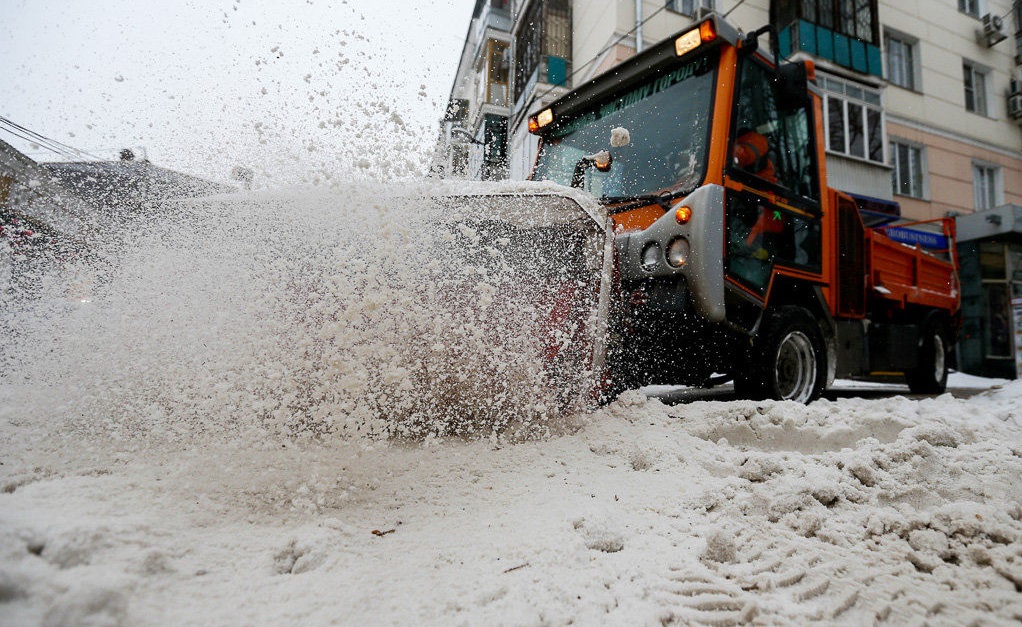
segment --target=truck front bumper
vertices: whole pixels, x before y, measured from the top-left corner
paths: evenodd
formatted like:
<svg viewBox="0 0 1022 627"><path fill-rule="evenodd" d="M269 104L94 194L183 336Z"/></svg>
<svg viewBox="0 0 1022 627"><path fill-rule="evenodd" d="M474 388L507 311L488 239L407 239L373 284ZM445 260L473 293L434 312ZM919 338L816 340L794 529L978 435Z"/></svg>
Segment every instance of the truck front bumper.
<svg viewBox="0 0 1022 627"><path fill-rule="evenodd" d="M617 235L615 242L619 260L622 286L643 285L650 298L649 305L668 311L678 311L684 307L685 300L689 300L696 313L710 322L722 322L725 318L724 295L724 187L717 185L705 185L684 198L662 217L643 231ZM669 246L679 237L688 241L689 252L685 262L677 267L669 263L666 254ZM686 224L680 224L675 216L675 209L683 205L691 209L691 218Z"/></svg>

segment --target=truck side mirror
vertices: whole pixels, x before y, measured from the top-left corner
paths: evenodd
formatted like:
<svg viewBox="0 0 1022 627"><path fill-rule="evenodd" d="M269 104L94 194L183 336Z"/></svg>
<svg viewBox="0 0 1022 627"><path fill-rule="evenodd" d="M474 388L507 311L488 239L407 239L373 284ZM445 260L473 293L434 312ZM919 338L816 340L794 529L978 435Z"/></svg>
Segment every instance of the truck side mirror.
<svg viewBox="0 0 1022 627"><path fill-rule="evenodd" d="M776 80L775 91L778 108L782 111L790 111L802 108L809 103L808 77L809 73L805 61L786 63L779 65L776 69Z"/></svg>

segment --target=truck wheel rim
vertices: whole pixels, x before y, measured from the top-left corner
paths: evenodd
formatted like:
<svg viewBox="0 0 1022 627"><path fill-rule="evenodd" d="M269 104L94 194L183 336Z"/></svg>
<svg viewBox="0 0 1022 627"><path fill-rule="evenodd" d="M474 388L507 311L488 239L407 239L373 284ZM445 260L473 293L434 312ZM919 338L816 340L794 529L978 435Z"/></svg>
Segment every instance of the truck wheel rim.
<svg viewBox="0 0 1022 627"><path fill-rule="evenodd" d="M783 338L778 348L775 366L775 378L779 395L784 400L791 400L804 403L810 400L815 385L816 373L816 357L810 340L805 334L799 331L793 331Z"/></svg>
<svg viewBox="0 0 1022 627"><path fill-rule="evenodd" d="M945 352L943 340L939 334L935 334L933 339L934 353L934 380L939 383L942 379L944 375L945 363Z"/></svg>

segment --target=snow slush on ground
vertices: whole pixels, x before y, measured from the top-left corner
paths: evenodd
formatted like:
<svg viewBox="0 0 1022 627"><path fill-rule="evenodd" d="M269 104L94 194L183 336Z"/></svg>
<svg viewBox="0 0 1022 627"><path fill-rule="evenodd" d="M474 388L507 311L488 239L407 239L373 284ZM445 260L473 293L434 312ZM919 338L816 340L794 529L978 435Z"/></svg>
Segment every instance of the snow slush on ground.
<svg viewBox="0 0 1022 627"><path fill-rule="evenodd" d="M480 227L415 201L432 190L396 193L368 185L355 188L227 197L180 208L174 219L113 240L88 260L61 261L35 284L32 296L0 303L0 625L410 624L1018 624L1022 612L1022 382L1005 383L964 401L950 397L822 400L810 406L772 402L698 402L671 407L632 391L599 411L579 411L535 365L547 343L543 305L563 298L518 299L519 307L507 310L506 251L472 246ZM451 249L477 260L449 284L442 269Z"/></svg>

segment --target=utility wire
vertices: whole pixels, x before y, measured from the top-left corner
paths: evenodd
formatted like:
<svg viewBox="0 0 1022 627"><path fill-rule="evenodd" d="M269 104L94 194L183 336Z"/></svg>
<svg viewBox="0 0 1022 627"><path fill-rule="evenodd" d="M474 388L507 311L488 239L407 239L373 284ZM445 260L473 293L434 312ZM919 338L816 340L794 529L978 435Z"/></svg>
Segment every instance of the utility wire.
<svg viewBox="0 0 1022 627"><path fill-rule="evenodd" d="M56 143L32 131L5 118L0 118L0 128L7 127L3 129L17 136L37 144L60 155L67 157L73 154Z"/></svg>
<svg viewBox="0 0 1022 627"><path fill-rule="evenodd" d="M73 155L45 143L37 138L19 131L14 128L8 128L0 122L0 129L9 133L19 138L41 147L47 148L48 152L45 154L54 153L66 158L72 157Z"/></svg>
<svg viewBox="0 0 1022 627"><path fill-rule="evenodd" d="M114 154L125 148L125 146L94 147L86 149L81 149L84 153L101 154L108 154L106 153ZM22 153L29 156L49 154L49 151L33 151L29 152ZM103 160L112 160L116 157L108 157Z"/></svg>
<svg viewBox="0 0 1022 627"><path fill-rule="evenodd" d="M1 122L14 127L23 132L28 133L33 136L48 143L51 146L56 146L60 148L62 152L72 151L73 152L78 150L60 142L51 139L21 125L7 118L0 116L0 122Z"/></svg>
<svg viewBox="0 0 1022 627"><path fill-rule="evenodd" d="M595 62L604 54L636 31L638 27L644 24L667 8L666 2L665 4L638 23L630 30L619 37L613 42L601 50L588 61L571 73L569 78L573 78L580 72ZM540 98L546 95L557 86L551 88L542 94Z"/></svg>
<svg viewBox="0 0 1022 627"><path fill-rule="evenodd" d="M4 117L0 116L0 124L6 125L28 134L35 138L28 140L38 144L66 157L80 159L84 156L96 161L102 161L102 159L96 156L79 149L49 138L10 120ZM3 130L14 133L9 128Z"/></svg>
<svg viewBox="0 0 1022 627"><path fill-rule="evenodd" d="M744 4L745 0L739 0L732 8L722 15L725 19L726 18L736 9L743 4Z"/></svg>
<svg viewBox="0 0 1022 627"><path fill-rule="evenodd" d="M0 130L3 130L19 138L29 142L38 144L35 139L29 136L20 133L12 129L4 128L0 127ZM49 152L44 153L37 153L40 154L49 154Z"/></svg>

